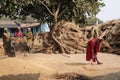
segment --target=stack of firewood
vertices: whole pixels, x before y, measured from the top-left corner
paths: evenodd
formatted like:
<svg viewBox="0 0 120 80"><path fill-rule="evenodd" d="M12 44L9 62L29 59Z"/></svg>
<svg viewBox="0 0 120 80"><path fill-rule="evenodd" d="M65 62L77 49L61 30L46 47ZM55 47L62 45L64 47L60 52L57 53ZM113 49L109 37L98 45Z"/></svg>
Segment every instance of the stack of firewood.
<svg viewBox="0 0 120 80"><path fill-rule="evenodd" d="M120 54L120 20L111 20L113 21L109 21L105 23L100 25L96 25L87 27L83 30L86 34L86 38L88 39L92 38L92 37L95 33L97 37L102 37L103 39L103 41L101 47L101 51L106 52L114 53L119 54Z"/></svg>
<svg viewBox="0 0 120 80"><path fill-rule="evenodd" d="M65 53L71 54L72 53L77 53L84 52L85 50L85 44L86 46L83 34L83 32L81 32L80 28L74 24L69 22L62 22L58 24L58 27L54 33L54 35L56 39L63 48L65 51ZM54 44L55 42L51 40L51 36L50 38L49 33L37 33L35 36L33 47L34 46L33 48L36 48L36 50L44 53L59 53L60 47L59 49L58 45ZM38 45L38 49L37 47Z"/></svg>

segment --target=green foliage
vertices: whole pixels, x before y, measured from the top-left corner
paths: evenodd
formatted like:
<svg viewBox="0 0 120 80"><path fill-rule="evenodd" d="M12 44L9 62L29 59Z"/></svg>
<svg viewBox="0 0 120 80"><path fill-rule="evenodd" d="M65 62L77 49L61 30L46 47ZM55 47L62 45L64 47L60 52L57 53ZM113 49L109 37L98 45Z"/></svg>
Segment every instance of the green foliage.
<svg viewBox="0 0 120 80"><path fill-rule="evenodd" d="M102 0L0 0L0 16L8 16L12 19L17 19L15 18L24 19L27 17L25 16L31 15L31 17L33 17L39 21L43 21L52 22L56 19L59 21L64 20L69 21L73 21L82 25L84 25L86 22L86 20L88 16L91 17L96 16L96 14L100 11L100 7L102 7L105 5L100 1Z"/></svg>
<svg viewBox="0 0 120 80"><path fill-rule="evenodd" d="M94 17L91 18L87 18L87 24L85 25L89 26L97 24L100 24L104 22L98 18Z"/></svg>

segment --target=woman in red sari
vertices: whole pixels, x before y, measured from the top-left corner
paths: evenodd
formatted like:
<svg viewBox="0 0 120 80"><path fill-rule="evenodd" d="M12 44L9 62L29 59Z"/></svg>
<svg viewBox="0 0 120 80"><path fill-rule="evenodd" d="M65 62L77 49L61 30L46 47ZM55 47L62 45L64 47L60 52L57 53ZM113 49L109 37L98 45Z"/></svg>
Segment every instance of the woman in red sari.
<svg viewBox="0 0 120 80"><path fill-rule="evenodd" d="M99 61L97 57L97 53L100 47L100 44L102 40L102 38L95 38L94 36L94 38L89 41L88 41L87 45L86 54L86 60L91 62L92 65L92 62L97 62L97 64L103 64L100 62Z"/></svg>

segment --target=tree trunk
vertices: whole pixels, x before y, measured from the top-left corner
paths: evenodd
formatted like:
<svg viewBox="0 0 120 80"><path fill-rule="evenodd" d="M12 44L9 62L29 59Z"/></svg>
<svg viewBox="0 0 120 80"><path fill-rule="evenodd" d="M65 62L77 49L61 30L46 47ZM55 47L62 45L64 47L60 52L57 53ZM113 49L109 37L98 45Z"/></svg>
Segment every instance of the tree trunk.
<svg viewBox="0 0 120 80"><path fill-rule="evenodd" d="M52 38L56 45L58 45L58 46L60 49L60 53L65 53L65 51L61 43L55 38L54 33L57 27L57 17L54 16L54 20L52 30L51 28L50 34L51 38Z"/></svg>

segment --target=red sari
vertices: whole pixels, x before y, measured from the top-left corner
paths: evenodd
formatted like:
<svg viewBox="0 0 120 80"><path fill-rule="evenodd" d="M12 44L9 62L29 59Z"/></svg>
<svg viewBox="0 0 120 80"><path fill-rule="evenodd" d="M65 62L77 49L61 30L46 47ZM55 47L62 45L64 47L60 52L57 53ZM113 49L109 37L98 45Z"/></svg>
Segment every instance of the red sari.
<svg viewBox="0 0 120 80"><path fill-rule="evenodd" d="M92 40L88 41L86 51L86 60L89 61L92 59L93 62L96 62L96 58L93 58L93 56L96 56L100 46L100 40L97 38L93 38Z"/></svg>

